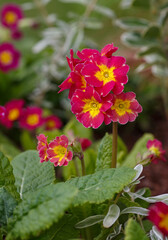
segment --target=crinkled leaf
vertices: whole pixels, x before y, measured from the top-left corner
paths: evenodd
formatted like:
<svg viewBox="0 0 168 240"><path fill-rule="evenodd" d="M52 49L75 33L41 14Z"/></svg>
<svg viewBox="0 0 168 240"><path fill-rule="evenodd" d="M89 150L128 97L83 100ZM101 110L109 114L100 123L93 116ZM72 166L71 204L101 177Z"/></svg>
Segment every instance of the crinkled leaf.
<svg viewBox="0 0 168 240"><path fill-rule="evenodd" d="M19 199L19 195L16 188L15 183L15 178L13 173L13 169L8 159L0 151L0 188L3 187L16 199Z"/></svg>
<svg viewBox="0 0 168 240"><path fill-rule="evenodd" d="M40 163L40 159L38 155L38 152L34 150L30 150L22 153L13 159L12 164L14 172L14 177L15 175L17 189L19 193L21 198L23 198L23 194L30 191L34 191L39 188L43 188L45 186L54 182L55 178L54 168L52 164L49 162Z"/></svg>
<svg viewBox="0 0 168 240"><path fill-rule="evenodd" d="M77 196L76 196L74 200L74 206L81 205L87 202L92 203L100 203L106 201L104 200L112 199L116 193L120 192L123 188L129 184L134 177L135 176L135 172L134 170L129 168L121 167L122 168L112 169L105 169L97 172L93 174L81 177L73 178L66 182L69 186L69 184L74 186L78 188L79 192Z"/></svg>
<svg viewBox="0 0 168 240"><path fill-rule="evenodd" d="M100 171L98 170L109 168L111 167L112 155L112 135L109 135L107 132L101 141L100 144L98 151L98 154L96 164L96 170L94 171ZM125 145L122 140L118 137L117 157L117 162L122 162L124 157L125 157L127 153L127 149Z"/></svg>
<svg viewBox="0 0 168 240"><path fill-rule="evenodd" d="M149 240L149 239L146 235L145 233L137 222L132 219L129 219L126 226L125 233L125 240Z"/></svg>
<svg viewBox="0 0 168 240"><path fill-rule="evenodd" d="M74 187L63 183L54 184L50 185L31 193L26 194L26 198L17 206L14 212L14 217L11 221L9 225L9 232L7 236L6 240L24 239L32 239L29 237L35 236L39 236L40 232L50 228L52 224L57 222L60 217L62 217L65 211L70 205L73 199L77 192L77 189Z"/></svg>
<svg viewBox="0 0 168 240"><path fill-rule="evenodd" d="M106 228L108 228L112 226L116 221L120 215L120 208L115 204L114 204L110 206L108 212L103 221L103 226Z"/></svg>
<svg viewBox="0 0 168 240"><path fill-rule="evenodd" d="M32 240L68 240L77 239L79 236L79 231L74 227L77 220L76 218L70 215L66 214L58 221L58 223L52 225L51 228L46 231L39 236L35 238L31 239Z"/></svg>
<svg viewBox="0 0 168 240"><path fill-rule="evenodd" d="M103 215L93 215L95 216L90 216L87 218L79 222L75 225L75 227L80 229L88 227L100 222L103 221L103 220L105 216Z"/></svg>
<svg viewBox="0 0 168 240"><path fill-rule="evenodd" d="M144 134L135 144L133 147L133 148L129 154L127 156L124 162L123 161L123 166L135 167L137 164L137 154L140 153L142 154L146 152L147 150L146 145L148 141L148 140L152 140L154 138L152 134Z"/></svg>
<svg viewBox="0 0 168 240"><path fill-rule="evenodd" d="M6 225L8 222L9 217L11 217L13 213L14 208L16 207L17 203L16 199L14 198L13 197L6 189L2 187L1 189L0 187L0 225Z"/></svg>
<svg viewBox="0 0 168 240"><path fill-rule="evenodd" d="M149 23L146 19L141 18L125 17L126 18L121 18L116 21L116 24L120 27L124 29L128 29L133 28L131 29L136 29L138 28L143 29L147 27L148 27Z"/></svg>

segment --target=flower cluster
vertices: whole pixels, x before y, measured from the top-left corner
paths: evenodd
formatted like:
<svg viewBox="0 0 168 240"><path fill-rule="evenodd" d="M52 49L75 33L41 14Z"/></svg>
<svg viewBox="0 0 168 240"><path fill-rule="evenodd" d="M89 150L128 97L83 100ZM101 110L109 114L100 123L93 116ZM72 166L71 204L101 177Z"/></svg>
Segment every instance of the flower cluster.
<svg viewBox="0 0 168 240"><path fill-rule="evenodd" d="M112 54L117 51L118 48L114 47L113 44L108 44L100 51L93 49L85 49L77 52L78 59L73 57L73 50L70 51L70 58L66 57L71 71L68 77L60 86L60 92L66 89L69 89L69 98L71 101L71 111L75 114L78 121L82 123L86 127L98 128L102 123L109 124L117 121L121 124L125 124L129 121L134 121L138 115L142 110L141 106L135 98L135 94L132 92L123 93L124 87L128 80L127 73L129 69L128 65L125 64L125 58L120 56L113 56Z"/></svg>
<svg viewBox="0 0 168 240"><path fill-rule="evenodd" d="M73 155L72 151L69 150L68 139L65 135L61 135L59 138L58 136L52 141L48 144L47 139L43 134L39 134L41 135L37 136L38 142L37 151L38 149L40 160L40 162L50 161L50 162L54 163L54 166L64 166L68 164L68 162L72 160Z"/></svg>
<svg viewBox="0 0 168 240"><path fill-rule="evenodd" d="M18 121L19 125L19 127L24 128L29 130L33 130L43 125L44 126L46 130L59 129L62 125L62 123L60 119L56 116L52 115L45 117L43 117L43 111L41 108L33 106L29 106L25 108L24 107L24 101L21 99L15 99L6 103L4 107L0 106L0 123L4 126L8 128L12 128L15 121Z"/></svg>
<svg viewBox="0 0 168 240"><path fill-rule="evenodd" d="M148 219L155 224L159 231L165 235L166 236L168 236L168 205L162 202L158 202L156 203L149 208L149 210Z"/></svg>
<svg viewBox="0 0 168 240"><path fill-rule="evenodd" d="M19 23L22 18L23 20L23 12L20 6L18 5L9 3L9 4L4 5L1 10L0 15L0 19L2 26L10 30L11 34L11 37L14 39L20 39L22 36L22 34L19 29Z"/></svg>
<svg viewBox="0 0 168 240"><path fill-rule="evenodd" d="M166 161L165 157L164 156L166 151L162 149L162 144L159 140L155 139L153 140L149 140L147 143L147 148L149 152L148 158L149 158L151 162L156 163L161 160L162 161Z"/></svg>

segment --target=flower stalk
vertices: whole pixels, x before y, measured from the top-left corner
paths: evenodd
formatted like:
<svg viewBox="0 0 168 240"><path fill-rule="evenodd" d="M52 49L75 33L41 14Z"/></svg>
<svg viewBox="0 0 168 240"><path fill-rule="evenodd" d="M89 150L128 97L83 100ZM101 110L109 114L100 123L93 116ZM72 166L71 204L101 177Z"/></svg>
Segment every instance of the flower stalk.
<svg viewBox="0 0 168 240"><path fill-rule="evenodd" d="M112 126L113 130L112 128L113 135L112 148L112 157L111 168L116 168L117 162L117 141L118 131L118 127L117 122L113 122L113 128Z"/></svg>

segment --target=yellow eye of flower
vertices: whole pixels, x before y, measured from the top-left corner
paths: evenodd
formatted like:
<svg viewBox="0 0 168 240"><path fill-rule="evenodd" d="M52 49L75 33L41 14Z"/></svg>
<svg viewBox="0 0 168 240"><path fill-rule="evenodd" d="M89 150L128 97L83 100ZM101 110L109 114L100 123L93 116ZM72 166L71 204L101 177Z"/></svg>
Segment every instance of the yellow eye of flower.
<svg viewBox="0 0 168 240"><path fill-rule="evenodd" d="M12 61L12 54L8 51L4 51L0 53L0 61L2 64L7 65L11 63Z"/></svg>
<svg viewBox="0 0 168 240"><path fill-rule="evenodd" d="M91 99L86 99L84 100L85 104L83 108L83 113L89 112L92 117L94 118L96 116L100 113L100 109L102 105L102 104L97 101L93 96Z"/></svg>
<svg viewBox="0 0 168 240"><path fill-rule="evenodd" d="M15 109L12 109L9 111L8 118L10 121L14 121L14 120L18 119L19 115L19 111L16 107Z"/></svg>
<svg viewBox="0 0 168 240"><path fill-rule="evenodd" d="M39 123L39 115L37 114L32 114L28 116L27 119L27 124L30 124L28 125L33 126Z"/></svg>
<svg viewBox="0 0 168 240"><path fill-rule="evenodd" d="M14 12L10 11L8 12L7 12L5 16L5 20L7 24L12 24L16 22L17 20L17 16Z"/></svg>

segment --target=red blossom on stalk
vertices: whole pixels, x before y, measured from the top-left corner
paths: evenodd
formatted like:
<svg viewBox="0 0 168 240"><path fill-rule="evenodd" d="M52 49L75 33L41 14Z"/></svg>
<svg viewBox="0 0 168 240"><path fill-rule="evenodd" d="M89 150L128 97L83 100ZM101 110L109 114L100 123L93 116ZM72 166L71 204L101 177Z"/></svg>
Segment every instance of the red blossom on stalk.
<svg viewBox="0 0 168 240"><path fill-rule="evenodd" d="M59 136L61 137L56 137L51 143L50 141L48 148L47 153L50 160L50 161L54 163L54 166L62 166L62 165L66 166L68 163L68 162L72 160L73 155L72 151L68 150L68 138L64 135Z"/></svg>
<svg viewBox="0 0 168 240"><path fill-rule="evenodd" d="M0 16L0 20L3 26L11 29L16 29L18 27L19 23L19 22L23 17L23 12L20 6L18 5L9 3L9 4L4 5L1 10Z"/></svg>
<svg viewBox="0 0 168 240"><path fill-rule="evenodd" d="M51 115L45 118L44 119L45 126L46 130L58 129L61 128L62 124L61 120L56 116L55 115Z"/></svg>
<svg viewBox="0 0 168 240"><path fill-rule="evenodd" d="M0 119L4 118L5 117L6 111L5 107L1 106L0 107Z"/></svg>
<svg viewBox="0 0 168 240"><path fill-rule="evenodd" d="M82 90L76 90L71 100L72 109L71 107L72 112L77 115L76 116L77 120L82 123L86 128L90 127L97 128L103 123L104 119L104 112L108 110L112 105L111 101L112 97L110 94L106 97L102 98L100 96L93 87L87 87L84 93Z"/></svg>
<svg viewBox="0 0 168 240"><path fill-rule="evenodd" d="M158 202L156 203L149 208L148 218L158 229L158 230L166 236L168 236L168 205L162 202Z"/></svg>
<svg viewBox="0 0 168 240"><path fill-rule="evenodd" d="M0 70L4 72L8 72L9 70L16 69L18 67L20 59L20 52L16 49L15 49L13 45L9 43L2 43L0 46Z"/></svg>
<svg viewBox="0 0 168 240"><path fill-rule="evenodd" d="M13 126L13 122L19 119L21 115L23 106L24 104L24 100L20 99L15 99L13 100L12 100L6 103L5 106L6 112L4 118L1 119L1 124L7 127L7 128L11 128Z"/></svg>
<svg viewBox="0 0 168 240"><path fill-rule="evenodd" d="M162 149L162 144L159 140L155 139L153 140L149 140L147 143L147 149L149 150L150 154L148 157L150 158L150 161L156 164L157 163L161 160L162 161L166 161L166 158L164 156L166 151Z"/></svg>
<svg viewBox="0 0 168 240"><path fill-rule="evenodd" d="M109 124L111 121L116 122L118 121L121 124L126 124L128 121L133 122L136 118L138 115L138 113L142 112L142 108L141 106L135 98L136 97L135 93L131 92L126 92L128 93L122 93L118 95L113 95L112 103L113 103L112 107L106 112L105 119L105 124Z"/></svg>
<svg viewBox="0 0 168 240"><path fill-rule="evenodd" d="M33 130L37 128L38 127L42 126L43 122L44 124L42 117L42 109L37 107L29 107L25 109L22 112L21 118L19 119L19 123L21 128L25 128L29 130Z"/></svg>
<svg viewBox="0 0 168 240"><path fill-rule="evenodd" d="M41 164L42 162L46 162L49 161L48 155L47 153L48 147L47 136L46 138L44 134L41 134L38 136L37 137L38 142L37 149L39 153L40 160Z"/></svg>
<svg viewBox="0 0 168 240"><path fill-rule="evenodd" d="M85 79L91 86L95 87L98 92L102 95L105 96L112 90L114 94L119 94L123 91L124 87L124 84L126 84L128 80L127 73L129 69L128 65L125 65L125 58L117 56L112 56L110 59L105 56L94 55L91 62L86 62L83 68L82 73L84 75Z"/></svg>
<svg viewBox="0 0 168 240"><path fill-rule="evenodd" d="M81 144L82 150L84 151L91 146L92 143L91 140L90 140L86 138L80 138L79 140Z"/></svg>
<svg viewBox="0 0 168 240"><path fill-rule="evenodd" d="M20 40L23 36L23 33L17 29L15 29L11 31L11 35L12 39L16 40Z"/></svg>

